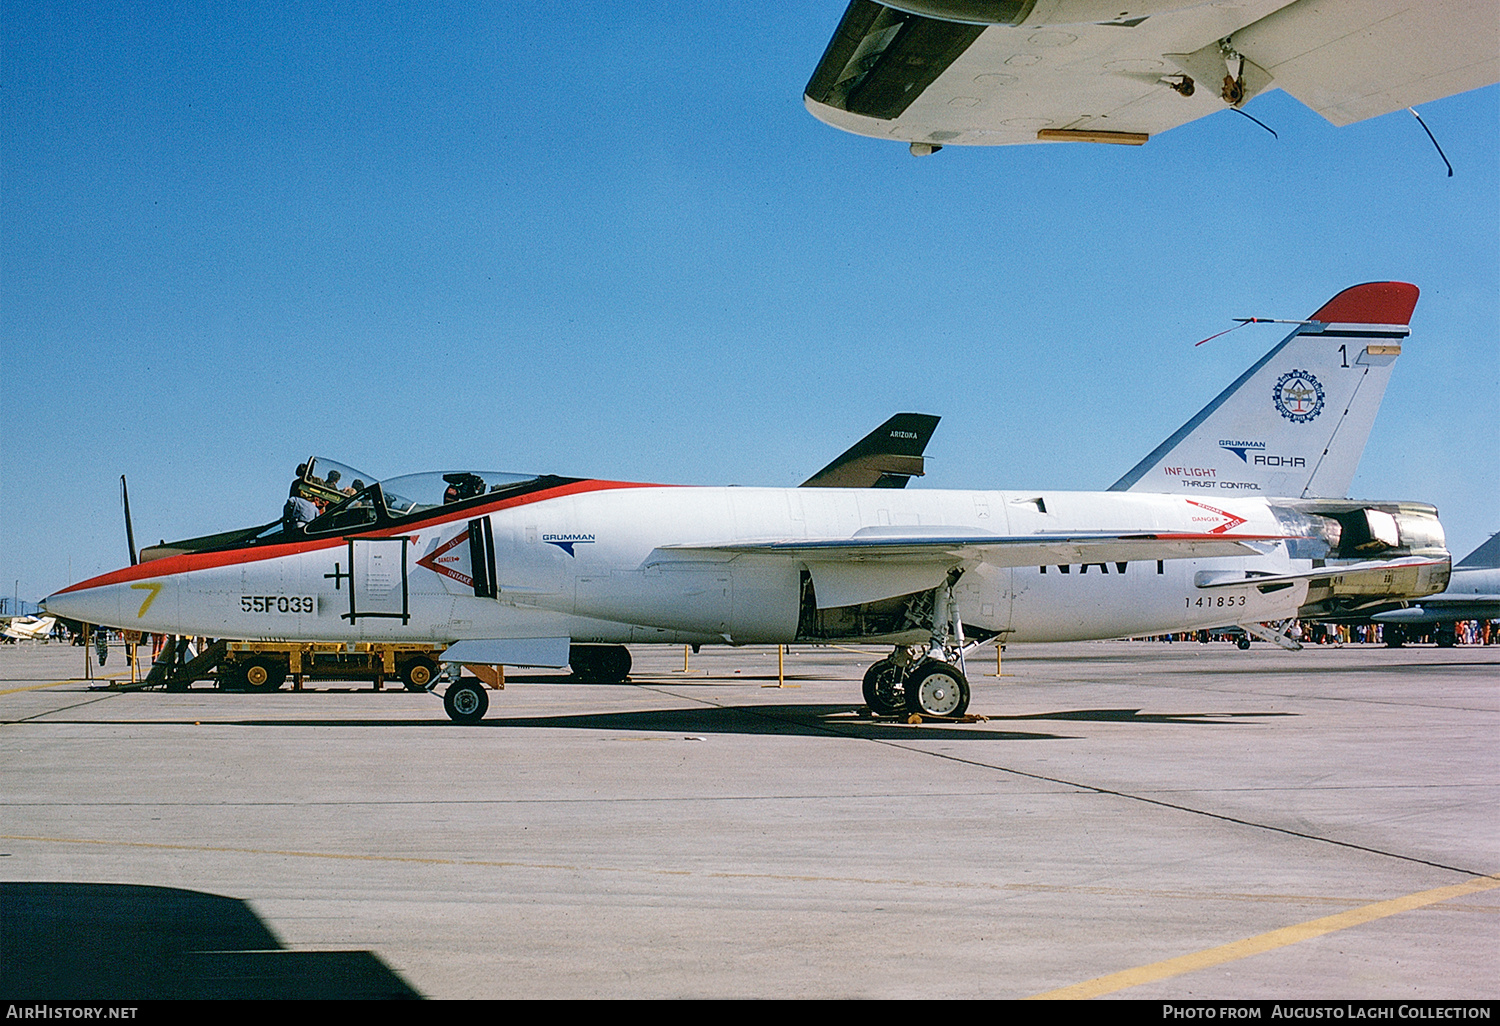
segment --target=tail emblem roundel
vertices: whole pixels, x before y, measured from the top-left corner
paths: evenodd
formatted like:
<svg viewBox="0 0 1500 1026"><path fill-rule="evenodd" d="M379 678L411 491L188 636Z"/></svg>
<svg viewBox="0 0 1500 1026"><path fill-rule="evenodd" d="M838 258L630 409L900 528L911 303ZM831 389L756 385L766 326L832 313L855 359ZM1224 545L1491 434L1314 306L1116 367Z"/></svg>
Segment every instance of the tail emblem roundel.
<svg viewBox="0 0 1500 1026"><path fill-rule="evenodd" d="M1277 381L1273 391L1274 408L1285 418L1294 423L1306 423L1314 419L1322 412L1324 405L1324 389L1311 373L1301 370L1292 370L1282 375Z"/></svg>

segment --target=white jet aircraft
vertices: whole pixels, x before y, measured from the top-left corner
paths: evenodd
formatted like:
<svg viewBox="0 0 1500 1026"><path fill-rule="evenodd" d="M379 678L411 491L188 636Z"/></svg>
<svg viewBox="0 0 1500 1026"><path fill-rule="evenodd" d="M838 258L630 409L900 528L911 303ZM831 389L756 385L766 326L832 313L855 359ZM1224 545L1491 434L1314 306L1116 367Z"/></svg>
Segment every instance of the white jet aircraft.
<svg viewBox="0 0 1500 1026"><path fill-rule="evenodd" d="M1143 144L1151 136L1227 108L1238 109L1263 91L1280 87L1338 127L1500 81L1500 23L1492 0L1005 0L852 0L804 91L807 108L820 120L851 133L906 142L914 155L927 155L946 145L1003 145L1055 141Z"/></svg>
<svg viewBox="0 0 1500 1026"><path fill-rule="evenodd" d="M631 662L625 644L890 643L895 650L866 673L864 697L879 713L962 714L970 700L962 653L976 643L1099 639L1240 624L1267 637L1266 622L1430 595L1448 583L1449 557L1435 509L1425 504L1300 497L1320 483L1347 485L1418 294L1402 282L1351 287L1330 300L1115 488L1106 492L697 487L477 472L419 474L370 484L305 525L271 524L254 537L129 567L65 588L45 601L51 614L147 631L251 640L426 642L445 644L444 661L566 667L598 680L625 680ZM482 718L489 700L479 683L465 678L447 688L444 707L456 721Z"/></svg>

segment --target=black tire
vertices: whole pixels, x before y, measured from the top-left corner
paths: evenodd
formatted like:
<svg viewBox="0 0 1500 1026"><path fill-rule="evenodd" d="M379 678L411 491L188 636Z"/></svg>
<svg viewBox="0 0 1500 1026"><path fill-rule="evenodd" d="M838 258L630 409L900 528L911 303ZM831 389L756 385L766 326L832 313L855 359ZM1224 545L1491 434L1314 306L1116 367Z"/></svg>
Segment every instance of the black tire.
<svg viewBox="0 0 1500 1026"><path fill-rule="evenodd" d="M907 679L904 687L908 712L931 717L954 717L964 715L970 700L970 689L966 678L956 667L934 660L928 660L916 668Z"/></svg>
<svg viewBox="0 0 1500 1026"><path fill-rule="evenodd" d="M475 680L467 679L452 683L444 694L444 709L453 721L463 724L472 724L481 721L488 709L488 696L483 686Z"/></svg>
<svg viewBox="0 0 1500 1026"><path fill-rule="evenodd" d="M1382 635L1385 647L1396 648L1402 648L1406 640L1406 633L1403 627L1393 624L1388 624L1383 628Z"/></svg>
<svg viewBox="0 0 1500 1026"><path fill-rule="evenodd" d="M589 683L594 682L597 672L597 646L587 645L570 645L569 662L573 680Z"/></svg>
<svg viewBox="0 0 1500 1026"><path fill-rule="evenodd" d="M1457 643L1456 624L1438 624L1434 631L1434 640L1436 645L1441 648L1454 647Z"/></svg>
<svg viewBox="0 0 1500 1026"><path fill-rule="evenodd" d="M243 663L226 661L221 663L218 672L218 686L221 690L232 691L244 691L248 689L245 677ZM179 687L175 679L167 685L167 691L186 690L186 683Z"/></svg>
<svg viewBox="0 0 1500 1026"><path fill-rule="evenodd" d="M431 689L439 671L436 663L427 657L415 657L402 664L399 668L399 675L406 690L413 692L424 692Z"/></svg>
<svg viewBox="0 0 1500 1026"><path fill-rule="evenodd" d="M240 676L247 688L252 691L261 692L271 692L280 689L285 681L287 673L286 666L274 660L257 657L246 661L241 665Z"/></svg>
<svg viewBox="0 0 1500 1026"><path fill-rule="evenodd" d="M570 664L575 679L583 682L612 684L626 682L633 664L629 649L622 645L575 645L570 647Z"/></svg>
<svg viewBox="0 0 1500 1026"><path fill-rule="evenodd" d="M1241 650L1249 650L1251 646L1251 642L1249 636L1241 636L1237 641L1237 647Z"/></svg>
<svg viewBox="0 0 1500 1026"><path fill-rule="evenodd" d="M863 677L862 691L866 704L875 715L887 716L900 714L905 708L906 702L903 691L900 668L888 657L870 666Z"/></svg>

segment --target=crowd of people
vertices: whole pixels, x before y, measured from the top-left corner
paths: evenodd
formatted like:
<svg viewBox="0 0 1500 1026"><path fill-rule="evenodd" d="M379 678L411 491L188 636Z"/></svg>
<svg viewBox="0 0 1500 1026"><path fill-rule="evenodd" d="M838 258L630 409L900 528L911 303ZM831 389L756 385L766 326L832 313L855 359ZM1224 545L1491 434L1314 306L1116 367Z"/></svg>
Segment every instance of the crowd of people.
<svg viewBox="0 0 1500 1026"><path fill-rule="evenodd" d="M1500 644L1500 620L1469 620L1451 624L1390 625L1373 623L1356 624L1295 621L1285 629L1288 637L1303 644L1341 645L1346 644L1382 644L1395 647L1405 643L1448 645L1483 645ZM1217 641L1235 643L1246 637L1244 631L1232 629L1181 632L1130 639L1168 643L1179 642L1208 642Z"/></svg>

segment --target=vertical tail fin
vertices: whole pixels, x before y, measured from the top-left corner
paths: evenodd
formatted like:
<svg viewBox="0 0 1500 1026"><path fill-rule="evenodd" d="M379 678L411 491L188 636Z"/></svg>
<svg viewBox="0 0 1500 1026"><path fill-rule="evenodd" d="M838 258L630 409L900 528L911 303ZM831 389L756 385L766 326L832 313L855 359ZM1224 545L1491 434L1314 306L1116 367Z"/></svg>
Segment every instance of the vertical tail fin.
<svg viewBox="0 0 1500 1026"><path fill-rule="evenodd" d="M1399 282L1375 282L1350 287L1331 299L1113 486L1114 491L1235 493L1303 497L1345 497L1367 440L1418 297L1417 286Z"/></svg>
<svg viewBox="0 0 1500 1026"><path fill-rule="evenodd" d="M904 488L910 477L924 475L923 453L940 419L936 416L912 413L897 413L801 485L801 487Z"/></svg>
<svg viewBox="0 0 1500 1026"><path fill-rule="evenodd" d="M1500 533L1495 533L1490 536L1488 540L1458 562L1454 564L1454 569L1490 569L1500 567Z"/></svg>

